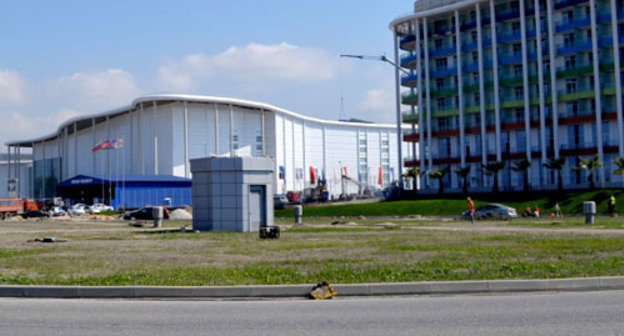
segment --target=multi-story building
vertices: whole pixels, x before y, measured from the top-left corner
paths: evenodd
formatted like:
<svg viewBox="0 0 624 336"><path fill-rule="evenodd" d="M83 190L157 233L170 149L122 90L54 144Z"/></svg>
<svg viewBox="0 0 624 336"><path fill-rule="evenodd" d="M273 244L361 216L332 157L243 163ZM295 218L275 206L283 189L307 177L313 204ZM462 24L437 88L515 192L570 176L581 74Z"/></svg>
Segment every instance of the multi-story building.
<svg viewBox="0 0 624 336"><path fill-rule="evenodd" d="M473 190L486 190L492 186L492 178L483 174L481 165L489 162L504 161L508 163L499 176L501 188L508 190L522 189L522 173L511 170L513 160L530 160L529 179L532 187L538 189L556 188L556 173L541 166L552 158L566 157L567 161L562 171L564 187L581 188L587 186L587 172L574 170L580 157L599 155L603 167L597 170L596 182L598 186L622 185L622 178L613 174L615 158L624 157L624 136L622 115L622 68L624 37L624 2L617 0L421 0L415 2L415 11L392 22L395 41L396 61L410 73L400 78L401 104L410 108L403 115L403 122L419 126L404 134L404 139L416 143L422 155L404 159L405 166L418 167L423 171L450 166L452 171L462 167L471 166L469 181ZM451 189L461 187L461 180L455 173L446 174L444 185ZM422 180L423 189L437 189L437 182Z"/></svg>

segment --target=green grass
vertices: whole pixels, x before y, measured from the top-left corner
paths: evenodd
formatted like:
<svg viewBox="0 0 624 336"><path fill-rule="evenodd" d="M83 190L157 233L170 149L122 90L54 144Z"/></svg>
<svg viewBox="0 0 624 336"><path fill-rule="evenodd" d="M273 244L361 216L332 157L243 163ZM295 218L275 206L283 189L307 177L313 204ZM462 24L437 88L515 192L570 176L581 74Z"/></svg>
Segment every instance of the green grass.
<svg viewBox="0 0 624 336"><path fill-rule="evenodd" d="M501 226L501 230L471 231L421 229L421 225L429 226L458 225L458 221L448 223L396 221L401 228L393 230L379 229L372 220L353 228L331 226L328 221L315 221L317 227L285 228L279 240L259 240L257 234L212 232L206 233L156 233L152 230L131 228L121 222L101 223L29 223L30 229L45 230L47 235L55 235L68 242L54 244L24 243L33 236L18 225L1 227L4 248L0 250L0 284L98 285L219 285L266 284L312 284L322 280L338 283L489 279L585 277L590 276L624 275L624 235L597 230L594 235L566 229L577 225L577 218L561 220L561 230L542 230L537 227L545 225L536 221L519 221L484 224ZM531 232L515 232L502 231L511 225L532 228ZM609 218L614 227L624 225L624 218ZM482 224L473 224L473 229Z"/></svg>
<svg viewBox="0 0 624 336"><path fill-rule="evenodd" d="M304 207L304 217L329 217L352 216L397 216L420 215L428 216L445 215L459 215L466 210L466 201L462 198L444 198L440 199L429 199L394 201L373 203L332 205L312 207ZM569 215L583 213L582 205L584 201L595 201L597 205L597 212L602 213L607 213L607 201L612 194L617 197L617 213L624 214L624 190L600 190L598 191L576 192L568 192L561 195L552 194L546 197L543 192L535 192L528 195L521 194L496 196L488 195L482 195L473 197L476 206L491 203L501 203L516 208L519 214L528 207L532 208L537 205L540 209L543 215L548 215L554 211L555 202L559 202L562 212ZM293 217L291 209L275 210L275 217Z"/></svg>

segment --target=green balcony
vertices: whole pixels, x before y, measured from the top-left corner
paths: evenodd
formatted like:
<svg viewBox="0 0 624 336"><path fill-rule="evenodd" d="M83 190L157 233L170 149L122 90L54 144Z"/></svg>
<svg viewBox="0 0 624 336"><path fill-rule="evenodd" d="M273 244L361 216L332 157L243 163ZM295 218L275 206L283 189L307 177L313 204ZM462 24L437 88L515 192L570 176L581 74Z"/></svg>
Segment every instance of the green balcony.
<svg viewBox="0 0 624 336"><path fill-rule="evenodd" d="M480 113L480 106L469 106L464 109L464 113L467 114L471 114ZM495 108L494 104L487 104L486 103L485 108L486 111L490 110L494 110Z"/></svg>
<svg viewBox="0 0 624 336"><path fill-rule="evenodd" d="M414 105L418 103L418 94L416 93L406 92L401 95L402 104L410 105Z"/></svg>
<svg viewBox="0 0 624 336"><path fill-rule="evenodd" d="M464 86L464 93L471 93L476 92L480 90L480 88L479 84L476 84L472 85ZM485 90L491 90L493 87L493 82L486 82L484 86Z"/></svg>
<svg viewBox="0 0 624 336"><path fill-rule="evenodd" d="M514 108L523 107L524 105L524 100L512 100L514 101L509 101L501 102L500 107L503 108Z"/></svg>
<svg viewBox="0 0 624 336"><path fill-rule="evenodd" d="M413 124L418 123L419 116L418 113L413 113L415 114L409 113L405 113L402 115L402 119L404 123L408 123Z"/></svg>
<svg viewBox="0 0 624 336"><path fill-rule="evenodd" d="M593 71L593 66L591 65L586 65L588 66L583 66L577 67L570 69L561 69L557 71L557 78L563 79L564 78L577 77L588 73L592 73Z"/></svg>
<svg viewBox="0 0 624 336"><path fill-rule="evenodd" d="M585 90L574 93L560 94L558 98L559 103L560 102L565 102L577 100L582 99L590 98L594 97L595 93L593 89L591 90Z"/></svg>
<svg viewBox="0 0 624 336"><path fill-rule="evenodd" d="M523 83L523 77L521 76L517 76L519 77L508 77L502 78L499 80L499 84L502 86L513 86L522 85Z"/></svg>
<svg viewBox="0 0 624 336"><path fill-rule="evenodd" d="M458 95L458 89L456 88L443 88L440 90L435 89L435 91L432 87L431 93L431 97L443 97L447 96Z"/></svg>
<svg viewBox="0 0 624 336"><path fill-rule="evenodd" d="M431 115L434 117L443 117L459 115L459 110L457 109L448 109L446 110L442 110L434 111L433 110Z"/></svg>

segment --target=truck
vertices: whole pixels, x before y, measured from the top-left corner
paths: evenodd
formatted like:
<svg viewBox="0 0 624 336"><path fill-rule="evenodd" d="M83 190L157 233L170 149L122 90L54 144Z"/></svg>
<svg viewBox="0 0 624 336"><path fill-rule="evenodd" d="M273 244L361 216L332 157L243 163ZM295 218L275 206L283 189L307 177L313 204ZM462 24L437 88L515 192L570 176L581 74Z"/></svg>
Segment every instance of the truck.
<svg viewBox="0 0 624 336"><path fill-rule="evenodd" d="M27 200L19 198L8 198L6 199L0 199L0 220L8 219L14 216L22 214L29 211L37 211L38 207L36 201L32 200Z"/></svg>

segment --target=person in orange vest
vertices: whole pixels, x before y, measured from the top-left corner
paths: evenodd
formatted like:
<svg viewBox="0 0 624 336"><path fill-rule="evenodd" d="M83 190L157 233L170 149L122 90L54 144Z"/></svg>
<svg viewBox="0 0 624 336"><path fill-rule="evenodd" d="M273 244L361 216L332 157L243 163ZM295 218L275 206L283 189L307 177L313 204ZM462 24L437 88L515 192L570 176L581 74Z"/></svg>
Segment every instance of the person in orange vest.
<svg viewBox="0 0 624 336"><path fill-rule="evenodd" d="M474 223L475 213L475 207L474 203L469 196L467 199L467 202L468 216L471 223Z"/></svg>

